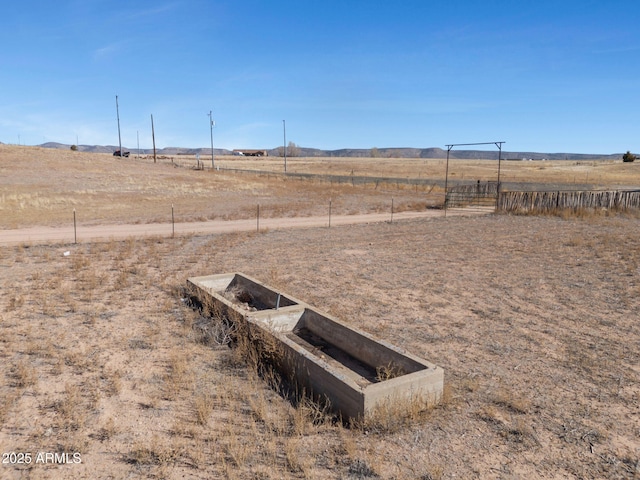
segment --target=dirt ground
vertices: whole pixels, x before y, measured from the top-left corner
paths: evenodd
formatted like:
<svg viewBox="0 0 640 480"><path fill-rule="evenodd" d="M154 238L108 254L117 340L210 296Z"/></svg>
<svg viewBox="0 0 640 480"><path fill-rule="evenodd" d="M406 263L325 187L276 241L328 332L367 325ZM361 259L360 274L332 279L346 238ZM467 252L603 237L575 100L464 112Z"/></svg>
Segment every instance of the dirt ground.
<svg viewBox="0 0 640 480"><path fill-rule="evenodd" d="M366 225L166 237L91 243L0 246L0 452L30 453L30 464L0 464L1 478L374 478L417 479L472 478L640 478L640 220L636 214L596 214L565 217L486 216L417 219ZM306 405L294 405L271 389L226 348L204 341L201 333L206 321L184 303L182 288L188 277L239 270L445 368L444 403L410 420L347 428ZM37 462L39 453L69 453L65 465Z"/></svg>
<svg viewBox="0 0 640 480"><path fill-rule="evenodd" d="M442 192L432 185L419 186L372 184L365 186L295 179L276 174L234 173L181 167L165 159L157 164L148 159L120 158L105 154L86 153L31 147L0 145L0 229L15 229L33 226L72 227L75 213L78 226L167 223L174 217L176 222L220 221L255 218L259 204L261 218L276 218L327 215L330 203L333 215L347 215L389 212L393 201L396 212L424 210L426 206L442 203Z"/></svg>
<svg viewBox="0 0 640 480"><path fill-rule="evenodd" d="M389 212L393 203L395 211L422 211L427 207L443 205L446 164L445 159L289 158L289 172L376 177L410 178L425 181L422 185L374 182L363 185L293 178L282 175L282 158L249 159L240 157L222 157L216 162L221 168L266 170L274 174L238 173L221 170L195 170L195 158L180 156L159 159L155 165L152 158L121 158L110 155L0 144L0 229L15 229L33 226L69 227L73 225L74 211L78 225L97 226L138 223L147 224L170 222L173 214L176 222L197 222L213 220L234 220L255 218L258 204L262 218L302 217L327 215L330 203L334 215L351 215ZM515 184L526 190L546 188L550 185L555 189L589 189L640 188L640 162L628 163L605 161L577 162L568 161L540 162L502 161L501 179L506 185ZM456 160L449 163L448 174L449 186L467 180L496 181L498 163L490 160Z"/></svg>
<svg viewBox="0 0 640 480"><path fill-rule="evenodd" d="M106 155L0 145L0 237L5 239L26 229L65 233L31 242L14 238L0 245L0 478L318 478L450 479L457 478L640 478L640 215L598 212L543 217L495 215L469 217L424 215L425 207L438 202L437 189L339 185L274 176L197 170L171 163L154 164L149 159L125 160ZM260 378L234 350L212 341L211 322L186 305L183 288L188 277L239 270L445 368L445 394L441 405L405 418L381 417L362 425L345 426L309 402L286 398ZM504 162L504 181L595 183L599 189L639 185L640 165L605 162ZM376 159L290 160L291 171L427 177L442 175L443 161ZM324 225L330 199L336 218L388 213L392 198L408 218L360 225ZM494 177L495 166L481 161L451 164L450 179ZM199 230L198 225L213 226L245 221L245 231ZM72 209L77 211L80 243L71 243ZM260 234L252 230L257 203L265 220ZM168 234L172 204L179 227L175 239ZM112 232L132 233L134 227L145 230L145 236L120 238ZM106 240L94 241L88 231L102 232ZM305 229L276 229L310 221ZM231 167L241 166L236 159L220 159ZM267 219L285 223L271 227Z"/></svg>

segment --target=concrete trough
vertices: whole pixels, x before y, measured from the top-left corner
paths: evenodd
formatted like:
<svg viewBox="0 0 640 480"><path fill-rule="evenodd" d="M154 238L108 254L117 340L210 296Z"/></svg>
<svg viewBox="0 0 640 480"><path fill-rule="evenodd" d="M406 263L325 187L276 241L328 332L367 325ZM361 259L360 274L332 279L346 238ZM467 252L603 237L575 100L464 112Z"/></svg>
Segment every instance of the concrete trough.
<svg viewBox="0 0 640 480"><path fill-rule="evenodd" d="M227 273L215 275L189 278L187 282L212 295L212 298L228 307L232 307L243 314L249 312L259 311L278 310L285 307L296 306L303 302L284 295L252 278L240 273ZM238 308L244 306L245 308Z"/></svg>
<svg viewBox="0 0 640 480"><path fill-rule="evenodd" d="M443 369L403 350L347 325L301 301L265 285L241 273L229 273L187 279L203 302L208 302L221 311L229 313L230 309L243 316L251 326L276 339L282 351L281 368L312 396L328 400L331 407L345 418L359 419L374 413L379 408L398 410L409 408L416 403L433 404L440 401L443 389Z"/></svg>

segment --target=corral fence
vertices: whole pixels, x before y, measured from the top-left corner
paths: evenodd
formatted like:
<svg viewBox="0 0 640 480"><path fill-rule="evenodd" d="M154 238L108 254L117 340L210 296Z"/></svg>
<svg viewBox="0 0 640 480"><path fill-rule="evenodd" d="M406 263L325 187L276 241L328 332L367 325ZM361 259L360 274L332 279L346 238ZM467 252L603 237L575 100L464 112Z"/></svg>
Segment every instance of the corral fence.
<svg viewBox="0 0 640 480"><path fill-rule="evenodd" d="M505 191L495 182L479 182L450 187L446 194L445 208L481 208L494 207L497 212L514 213L547 213L559 210L604 209L617 210L640 209L640 190L606 190L602 191L586 190L523 191Z"/></svg>
<svg viewBox="0 0 640 480"><path fill-rule="evenodd" d="M496 209L498 211L512 213L546 213L566 209L578 210L583 209L609 209L620 210L640 208L640 190L620 190L616 191L501 191Z"/></svg>

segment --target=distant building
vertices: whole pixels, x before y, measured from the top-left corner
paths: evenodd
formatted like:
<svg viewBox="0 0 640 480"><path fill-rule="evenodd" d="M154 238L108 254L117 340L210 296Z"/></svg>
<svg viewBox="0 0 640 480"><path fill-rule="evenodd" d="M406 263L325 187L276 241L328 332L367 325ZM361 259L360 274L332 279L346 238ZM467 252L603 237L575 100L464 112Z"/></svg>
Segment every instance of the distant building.
<svg viewBox="0 0 640 480"><path fill-rule="evenodd" d="M268 154L267 150L252 150L248 149L240 150L234 149L233 151L233 155L240 156L255 156L257 157L268 156Z"/></svg>

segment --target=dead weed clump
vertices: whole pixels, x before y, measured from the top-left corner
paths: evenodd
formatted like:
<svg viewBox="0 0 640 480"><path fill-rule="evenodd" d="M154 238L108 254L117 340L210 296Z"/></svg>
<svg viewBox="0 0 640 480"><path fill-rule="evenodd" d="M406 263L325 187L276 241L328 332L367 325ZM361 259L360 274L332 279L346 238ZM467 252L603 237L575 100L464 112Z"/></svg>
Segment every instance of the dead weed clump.
<svg viewBox="0 0 640 480"><path fill-rule="evenodd" d="M12 370L12 377L14 381L14 386L19 388L23 388L32 387L36 385L38 380L38 375L36 370L32 364L24 360L22 360L15 364Z"/></svg>
<svg viewBox="0 0 640 480"><path fill-rule="evenodd" d="M350 425L354 428L360 431L369 432L384 436L384 435L396 433L417 424L421 424L427 421L430 417L433 410L440 402L437 398L413 397L411 398L392 398L380 403L370 412L363 418L355 419L351 420Z"/></svg>
<svg viewBox="0 0 640 480"><path fill-rule="evenodd" d="M75 431L80 430L84 427L86 421L89 408L85 404L80 387L74 384L67 383L61 398L53 402L51 406L54 411L58 414L58 423L57 427L62 430L71 430Z"/></svg>
<svg viewBox="0 0 640 480"><path fill-rule="evenodd" d="M388 365L384 365L376 367L376 381L381 382L388 380L404 375L404 372L402 368L390 362Z"/></svg>
<svg viewBox="0 0 640 480"><path fill-rule="evenodd" d="M12 409L20 397L19 393L15 391L11 391L6 393L1 394L0 399L0 424L3 424L8 417Z"/></svg>
<svg viewBox="0 0 640 480"><path fill-rule="evenodd" d="M491 399L494 404L502 406L515 413L522 414L529 413L532 407L532 403L530 399L519 393L514 392L504 387L500 387L494 392Z"/></svg>
<svg viewBox="0 0 640 480"><path fill-rule="evenodd" d="M477 413L478 417L489 425L502 438L509 441L531 447L539 444L535 431L528 420L525 416L511 414L502 410L495 405L489 404L480 408Z"/></svg>
<svg viewBox="0 0 640 480"><path fill-rule="evenodd" d="M167 445L155 434L149 442L139 441L134 444L130 452L127 453L124 458L127 463L143 466L162 465L166 465L173 462L178 458L179 454L175 449Z"/></svg>
<svg viewBox="0 0 640 480"><path fill-rule="evenodd" d="M194 410L196 421L198 425L206 425L213 411L215 406L213 397L207 393L199 393L194 399Z"/></svg>
<svg viewBox="0 0 640 480"><path fill-rule="evenodd" d="M189 390L193 384L194 380L194 372L187 357L180 350L174 349L169 354L167 372L164 381L163 397L167 400L176 400L184 390Z"/></svg>

